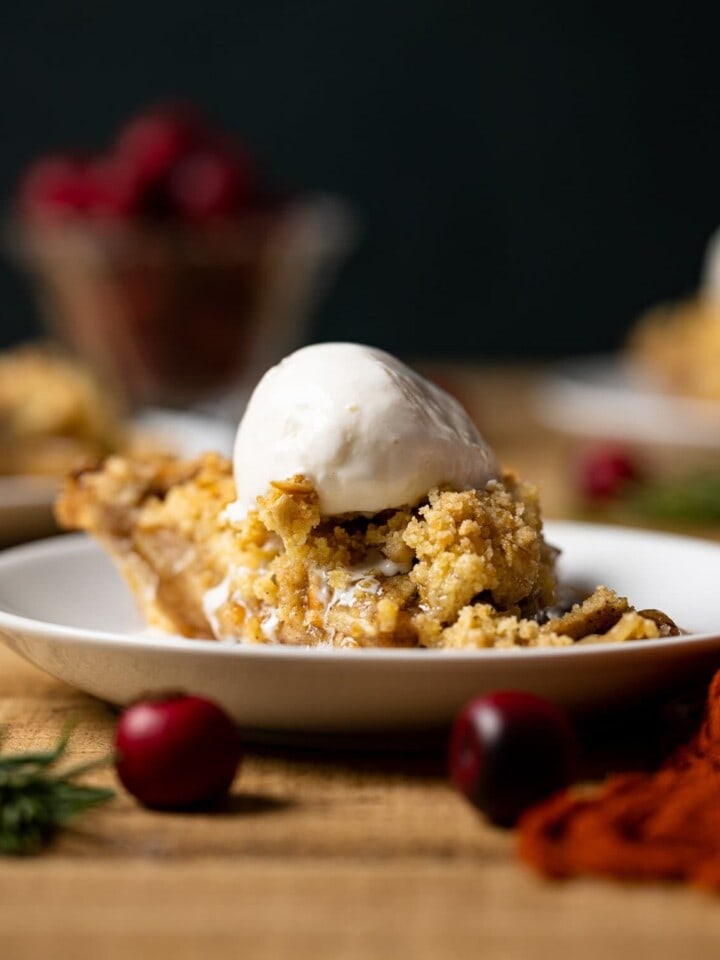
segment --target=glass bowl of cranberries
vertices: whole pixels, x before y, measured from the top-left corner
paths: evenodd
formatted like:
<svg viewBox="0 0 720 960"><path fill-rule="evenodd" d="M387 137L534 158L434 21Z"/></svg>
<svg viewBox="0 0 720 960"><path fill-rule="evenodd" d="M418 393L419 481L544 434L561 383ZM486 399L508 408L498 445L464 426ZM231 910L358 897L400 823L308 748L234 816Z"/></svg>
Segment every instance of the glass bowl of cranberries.
<svg viewBox="0 0 720 960"><path fill-rule="evenodd" d="M203 116L187 106L163 106L144 111L123 126L108 153L94 156L60 153L41 157L29 166L19 182L9 241L12 252L31 277L47 328L80 355L133 404L183 405L234 396L239 402L265 368L301 343L313 302L352 241L352 221L344 205L333 198L288 195L270 187L256 159L243 144L212 127Z"/></svg>

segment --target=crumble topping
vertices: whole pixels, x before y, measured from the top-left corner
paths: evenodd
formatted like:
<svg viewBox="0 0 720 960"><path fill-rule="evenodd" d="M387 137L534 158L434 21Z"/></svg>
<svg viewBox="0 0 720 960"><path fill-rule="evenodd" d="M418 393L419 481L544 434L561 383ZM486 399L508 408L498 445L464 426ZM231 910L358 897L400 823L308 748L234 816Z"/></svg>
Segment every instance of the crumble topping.
<svg viewBox="0 0 720 960"><path fill-rule="evenodd" d="M229 461L212 454L185 463L168 458L126 459L112 456L96 469L81 471L69 479L56 509L61 524L95 533L116 558L152 626L187 636L213 638L225 641L352 647L373 646L455 648L562 646L588 641L618 642L667 635L656 610L639 613L605 586L568 612L548 619L547 611L555 601L554 549L544 541L537 490L508 473L477 491L433 490L418 508L401 508L370 516L350 514L330 518L321 516L313 485L302 475L278 480L243 521L234 521L228 507L236 498Z"/></svg>
<svg viewBox="0 0 720 960"><path fill-rule="evenodd" d="M639 320L628 341L629 356L635 365L648 373L666 388L676 393L711 400L720 400L720 307L716 298L699 296L674 304L661 305L650 310Z"/></svg>

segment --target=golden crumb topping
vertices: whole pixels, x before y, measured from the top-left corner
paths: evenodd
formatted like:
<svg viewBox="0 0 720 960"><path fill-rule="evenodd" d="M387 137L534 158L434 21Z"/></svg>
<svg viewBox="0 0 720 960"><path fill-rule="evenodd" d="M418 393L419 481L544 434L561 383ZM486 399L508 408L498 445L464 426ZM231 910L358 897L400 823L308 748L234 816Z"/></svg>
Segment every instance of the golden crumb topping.
<svg viewBox="0 0 720 960"><path fill-rule="evenodd" d="M635 365L649 373L669 390L677 393L713 400L720 400L720 304L716 299L706 296L657 307L647 312L640 320L633 331L628 344L629 354Z"/></svg>
<svg viewBox="0 0 720 960"><path fill-rule="evenodd" d="M385 511L376 515L321 516L312 483L300 475L275 482L255 510L239 521L233 519L234 483L229 462L211 453L196 461L184 463L170 458L127 459L111 456L100 469L77 472L67 483L56 510L62 524L92 531L116 557L149 621L159 628L186 635L233 641L350 647L375 646L458 648L561 646L592 640L612 642L668 635L658 611L635 612L625 599L602 587L564 614L547 615L555 597L554 550L544 540L537 491L509 474L477 491L434 490L420 507Z"/></svg>

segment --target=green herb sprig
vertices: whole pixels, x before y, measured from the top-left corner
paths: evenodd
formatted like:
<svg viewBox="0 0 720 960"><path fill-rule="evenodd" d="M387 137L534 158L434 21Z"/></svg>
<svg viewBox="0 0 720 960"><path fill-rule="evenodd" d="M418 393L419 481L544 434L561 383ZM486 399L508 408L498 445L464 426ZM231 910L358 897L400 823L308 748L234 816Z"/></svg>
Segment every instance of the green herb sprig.
<svg viewBox="0 0 720 960"><path fill-rule="evenodd" d="M705 470L695 472L688 475L650 484L640 488L628 499L628 507L641 517L673 523L702 524L713 524L720 523L720 472Z"/></svg>
<svg viewBox="0 0 720 960"><path fill-rule="evenodd" d="M81 764L58 772L55 767L65 754L71 732L69 728L61 737L56 746L49 751L0 756L0 855L22 856L39 853L68 821L91 808L106 802L115 795L113 790L82 785L72 781L91 770L107 764L107 759Z"/></svg>

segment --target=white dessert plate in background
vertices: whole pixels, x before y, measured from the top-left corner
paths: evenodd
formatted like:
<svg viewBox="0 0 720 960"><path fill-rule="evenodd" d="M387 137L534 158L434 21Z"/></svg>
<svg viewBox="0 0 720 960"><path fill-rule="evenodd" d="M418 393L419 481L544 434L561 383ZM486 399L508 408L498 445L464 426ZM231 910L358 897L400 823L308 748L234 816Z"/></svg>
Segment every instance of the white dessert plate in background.
<svg viewBox="0 0 720 960"><path fill-rule="evenodd" d="M101 549L82 535L69 535L9 550L0 556L0 637L19 654L57 678L113 704L123 704L152 689L185 689L211 697L225 706L245 729L299 734L307 731L340 733L429 728L447 724L461 704L474 695L498 689L523 689L552 699L576 711L608 707L668 689L697 670L720 666L720 546L705 541L627 529L575 523L548 523L548 538L563 549L562 578L594 586L602 582L631 597L638 608L660 607L695 635L619 644L580 645L553 649L461 651L364 649L352 650L227 644L143 634L143 626L127 588Z"/></svg>
<svg viewBox="0 0 720 960"><path fill-rule="evenodd" d="M569 433L637 442L674 444L693 447L720 448L720 402L670 394L635 371L618 355L609 354L571 358L556 365L540 382L535 392L534 412L540 421L547 426Z"/></svg>
<svg viewBox="0 0 720 960"><path fill-rule="evenodd" d="M234 437L234 430L231 424L210 416L162 409L145 410L134 419L134 429L150 442L157 442L161 449L168 449L183 457L194 457L207 450L216 450L231 456ZM59 482L54 478L26 476L0 476L0 545L46 535L55 529L52 509Z"/></svg>
<svg viewBox="0 0 720 960"><path fill-rule="evenodd" d="M182 458L192 458L208 451L215 451L225 456L232 456L236 429L235 425L218 417L196 412L177 411L159 408L149 408L137 414L132 423L136 433L147 436L151 441L157 440L160 445L166 444L171 452Z"/></svg>

